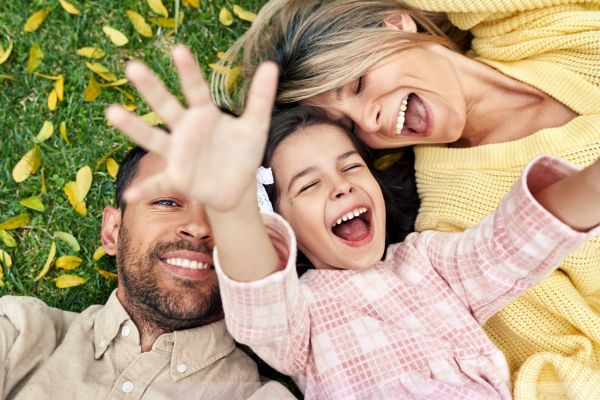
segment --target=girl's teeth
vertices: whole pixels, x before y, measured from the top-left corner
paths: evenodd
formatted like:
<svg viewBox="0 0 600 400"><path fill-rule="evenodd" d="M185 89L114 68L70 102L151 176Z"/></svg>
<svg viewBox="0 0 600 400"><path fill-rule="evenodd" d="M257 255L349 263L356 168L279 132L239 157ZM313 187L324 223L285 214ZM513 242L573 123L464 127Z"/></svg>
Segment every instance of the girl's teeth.
<svg viewBox="0 0 600 400"><path fill-rule="evenodd" d="M367 208L363 207L352 211L339 218L333 226L337 225L343 222L343 221L347 221L352 219L355 217L357 217L363 213L367 211Z"/></svg>

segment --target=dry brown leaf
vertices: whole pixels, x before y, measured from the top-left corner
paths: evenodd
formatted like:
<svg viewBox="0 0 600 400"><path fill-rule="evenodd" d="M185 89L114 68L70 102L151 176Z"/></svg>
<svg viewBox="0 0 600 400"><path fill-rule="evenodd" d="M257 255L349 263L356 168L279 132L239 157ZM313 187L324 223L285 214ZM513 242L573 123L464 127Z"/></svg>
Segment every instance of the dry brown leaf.
<svg viewBox="0 0 600 400"><path fill-rule="evenodd" d="M57 259L55 263L55 267L58 269L68 270L72 270L76 268L81 264L83 260L76 256L65 255L67 256L62 256Z"/></svg>
<svg viewBox="0 0 600 400"><path fill-rule="evenodd" d="M0 229L0 238L7 247L15 247L17 243L13 236L8 232L7 231L2 229L1 231Z"/></svg>
<svg viewBox="0 0 600 400"><path fill-rule="evenodd" d="M3 48L1 52L0 50L0 65L7 61L12 52L13 48L13 43L9 38L9 44L7 49L5 52Z"/></svg>
<svg viewBox="0 0 600 400"><path fill-rule="evenodd" d="M102 276L107 279L114 280L118 280L118 275L115 273L103 270L104 269L96 268L97 272Z"/></svg>
<svg viewBox="0 0 600 400"><path fill-rule="evenodd" d="M81 12L72 4L65 0L59 0L60 3L64 10L73 15L81 15Z"/></svg>
<svg viewBox="0 0 600 400"><path fill-rule="evenodd" d="M47 8L38 11L31 15L27 20L24 26L24 32L33 32L39 28L39 27L44 21L51 10Z"/></svg>
<svg viewBox="0 0 600 400"><path fill-rule="evenodd" d="M42 269L39 274L38 274L34 280L35 281L37 281L46 275L50 268L56 254L56 243L53 241L51 245L49 253L45 263Z"/></svg>
<svg viewBox="0 0 600 400"><path fill-rule="evenodd" d="M93 101L101 94L102 90L99 84L93 75L91 75L87 86L83 94L83 97L85 101Z"/></svg>
<svg viewBox="0 0 600 400"><path fill-rule="evenodd" d="M106 80L111 82L116 80L116 76L105 66L99 63L90 63L86 62L85 64L87 68L101 77Z"/></svg>
<svg viewBox="0 0 600 400"><path fill-rule="evenodd" d="M80 199L85 199L86 196L91 186L93 177L92 171L90 167L86 165L86 166L81 167L78 171L76 175L76 181L78 194Z"/></svg>
<svg viewBox="0 0 600 400"><path fill-rule="evenodd" d="M12 176L15 182L19 183L25 181L30 175L35 173L41 164L41 153L38 146L36 145L24 155L15 166L12 172Z"/></svg>
<svg viewBox="0 0 600 400"><path fill-rule="evenodd" d="M128 40L126 36L121 32L116 29L109 26L104 26L103 29L104 33L108 36L112 43L116 45L117 46L123 46L127 44Z"/></svg>
<svg viewBox="0 0 600 400"><path fill-rule="evenodd" d="M70 145L70 142L68 138L66 126L66 121L62 121L60 124L59 130L61 138L62 138L65 143L65 144Z"/></svg>
<svg viewBox="0 0 600 400"><path fill-rule="evenodd" d="M62 275L54 279L57 288L68 288L72 287L79 286L86 283L87 281L86 279L78 276L72 275Z"/></svg>
<svg viewBox="0 0 600 400"><path fill-rule="evenodd" d="M77 50L76 53L81 56L88 58L99 59L104 57L105 56L105 52L101 49L96 47L82 47Z"/></svg>
<svg viewBox="0 0 600 400"><path fill-rule="evenodd" d="M51 137L53 135L54 131L54 126L52 122L50 121L44 121L44 122L38 134L34 139L35 144L36 143L41 143L45 141Z"/></svg>
<svg viewBox="0 0 600 400"><path fill-rule="evenodd" d="M147 2L153 12L166 18L168 17L168 11L164 5L161 0L148 0Z"/></svg>
<svg viewBox="0 0 600 400"><path fill-rule="evenodd" d="M106 253L103 247L101 246L94 251L93 256L93 260L96 261L97 261L105 255L106 255Z"/></svg>
<svg viewBox="0 0 600 400"><path fill-rule="evenodd" d="M30 49L28 63L27 68L27 72L31 73L37 69L41 63L44 57L44 53L38 44L33 44Z"/></svg>
<svg viewBox="0 0 600 400"><path fill-rule="evenodd" d="M43 212L45 211L45 208L41 200L38 196L30 196L30 197L20 200L19 203L25 207L32 209L36 211Z"/></svg>
<svg viewBox="0 0 600 400"><path fill-rule="evenodd" d="M79 197L77 190L77 186L76 182L71 181L66 183L63 190L65 194L71 205L77 213L83 216L87 216L87 209L86 205L85 200Z"/></svg>
<svg viewBox="0 0 600 400"><path fill-rule="evenodd" d="M223 7L220 11L219 16L219 20L221 24L225 26L229 26L232 25L233 21L233 16L229 10L225 7Z"/></svg>
<svg viewBox="0 0 600 400"><path fill-rule="evenodd" d="M183 0L183 4L186 6L198 9L200 5L200 1L198 0Z"/></svg>
<svg viewBox="0 0 600 400"><path fill-rule="evenodd" d="M145 20L143 16L136 12L131 10L127 10L127 15L134 27L137 32L141 35L145 37L152 37L152 29L148 23Z"/></svg>
<svg viewBox="0 0 600 400"><path fill-rule="evenodd" d="M253 23L256 19L256 14L252 12L248 11L237 5L233 5L233 13L237 16L242 20Z"/></svg>
<svg viewBox="0 0 600 400"><path fill-rule="evenodd" d="M106 167L107 171L112 178L116 179L119 169L119 164L111 157L106 160Z"/></svg>
<svg viewBox="0 0 600 400"><path fill-rule="evenodd" d="M15 229L20 228L26 225L30 222L30 217L27 213L22 213L10 218L4 222L0 223L0 229L5 230L11 230Z"/></svg>

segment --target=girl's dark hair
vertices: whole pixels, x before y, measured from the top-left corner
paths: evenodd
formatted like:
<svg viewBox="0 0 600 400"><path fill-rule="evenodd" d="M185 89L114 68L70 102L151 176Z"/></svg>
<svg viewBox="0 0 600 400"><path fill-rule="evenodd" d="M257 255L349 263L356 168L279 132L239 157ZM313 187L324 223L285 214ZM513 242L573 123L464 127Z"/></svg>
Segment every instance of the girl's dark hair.
<svg viewBox="0 0 600 400"><path fill-rule="evenodd" d="M273 155L277 147L287 138L300 129L318 125L332 125L337 127L347 134L358 152L381 187L386 207L386 249L389 244L401 242L410 233L414 231L414 224L420 203L416 189L414 165L414 155L411 147L393 151L403 153L395 162L382 171L375 168L375 160L391 151L374 151L367 147L343 125L328 118L323 109L307 106L297 106L274 112L265 151L263 162L263 167L270 167ZM264 185L275 211L278 207L279 193L277 185ZM299 276L308 269L313 268L306 256L298 252L297 266ZM275 170L272 175L277 175Z"/></svg>

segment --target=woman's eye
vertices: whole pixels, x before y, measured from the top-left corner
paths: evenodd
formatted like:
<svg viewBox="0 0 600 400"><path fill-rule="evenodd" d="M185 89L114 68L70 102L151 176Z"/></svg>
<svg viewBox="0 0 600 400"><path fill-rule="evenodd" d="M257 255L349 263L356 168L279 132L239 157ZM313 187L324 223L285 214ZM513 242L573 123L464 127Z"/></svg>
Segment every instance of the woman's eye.
<svg viewBox="0 0 600 400"><path fill-rule="evenodd" d="M173 207L178 205L176 201L168 199L159 199L161 200L157 200L154 204L163 206L168 207Z"/></svg>
<svg viewBox="0 0 600 400"><path fill-rule="evenodd" d="M363 76L361 76L358 78L356 90L355 94L359 95L363 87Z"/></svg>

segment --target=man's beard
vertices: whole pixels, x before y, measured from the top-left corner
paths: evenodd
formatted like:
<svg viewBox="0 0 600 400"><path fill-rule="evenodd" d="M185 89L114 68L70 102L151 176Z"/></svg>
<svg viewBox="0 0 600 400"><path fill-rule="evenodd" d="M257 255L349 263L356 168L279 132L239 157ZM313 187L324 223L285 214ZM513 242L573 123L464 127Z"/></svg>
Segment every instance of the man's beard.
<svg viewBox="0 0 600 400"><path fill-rule="evenodd" d="M213 322L222 318L222 305L218 285L213 285L208 292L198 292L198 296L190 298L177 290L170 291L160 288L155 269L160 261L160 255L168 251L179 250L186 250L210 254L211 249L203 244L195 244L185 240L173 242L158 243L146 255L137 255L132 251L130 238L127 230L122 227L119 236L117 259L117 266L122 284L125 291L128 303L128 309L136 313L136 322L167 332L192 328L205 325ZM181 278L179 283L182 291L203 290L199 287L206 284L203 282L198 282Z"/></svg>

